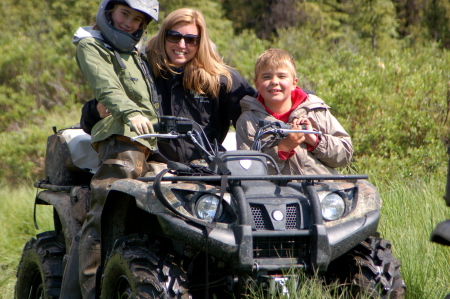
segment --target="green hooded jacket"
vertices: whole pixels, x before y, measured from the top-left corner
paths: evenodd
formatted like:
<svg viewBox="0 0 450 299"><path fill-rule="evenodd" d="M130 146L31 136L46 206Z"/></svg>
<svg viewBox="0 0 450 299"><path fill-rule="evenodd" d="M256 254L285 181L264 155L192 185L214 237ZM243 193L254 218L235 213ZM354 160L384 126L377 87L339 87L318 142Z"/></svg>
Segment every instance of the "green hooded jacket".
<svg viewBox="0 0 450 299"><path fill-rule="evenodd" d="M89 27L79 28L72 41L77 45L76 58L79 67L98 101L102 103L112 114L98 122L93 128L91 136L93 144L114 135L120 135L128 137L138 136L127 124L131 118L140 114L147 117L153 124L157 124L156 103L152 102L152 94L153 82L150 82L151 78L145 76L139 64L144 62L137 52L129 53L119 53L123 66L119 62L113 49L103 41L99 32ZM156 147L156 139L138 139L137 141L152 150Z"/></svg>

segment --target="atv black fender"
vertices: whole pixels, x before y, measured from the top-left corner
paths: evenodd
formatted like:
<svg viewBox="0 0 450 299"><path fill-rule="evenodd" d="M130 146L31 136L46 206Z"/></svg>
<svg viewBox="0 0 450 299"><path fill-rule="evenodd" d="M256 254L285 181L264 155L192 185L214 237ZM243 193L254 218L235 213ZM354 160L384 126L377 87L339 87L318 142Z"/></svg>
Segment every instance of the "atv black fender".
<svg viewBox="0 0 450 299"><path fill-rule="evenodd" d="M55 230L61 230L65 237L65 244L67 249L69 249L71 245L73 237L78 233L81 228L82 223L76 219L73 207L71 200L72 196L71 193L61 192L55 191L45 190L37 194L35 204L48 205L52 205L58 217L54 216L55 220ZM60 224L60 228L56 227Z"/></svg>
<svg viewBox="0 0 450 299"><path fill-rule="evenodd" d="M344 254L367 238L367 236L372 236L376 234L380 215L380 209L367 212L363 217L353 219L349 221L336 226L328 227L327 230L327 234L331 249L331 253L330 260L333 260Z"/></svg>
<svg viewBox="0 0 450 299"><path fill-rule="evenodd" d="M135 234L158 234L160 230L156 215L154 214L166 212L166 208L162 205L154 195L153 189L152 185L138 180L130 179L120 179L113 183L107 197L102 214L101 234L102 246L102 260L105 260L107 254L113 247L115 240L126 235Z"/></svg>
<svg viewBox="0 0 450 299"><path fill-rule="evenodd" d="M229 261L238 251L237 239L243 238L242 232L225 229L218 227L213 228L207 236L205 227L181 217L168 210L155 195L152 185L138 180L128 179L122 179L115 182L112 186L108 196L102 216L102 248L112 248L115 239L121 236L133 233L152 234L162 235L166 237L181 241L197 249L204 250L207 243L208 251L215 254L220 253L219 257ZM249 225L247 235L252 231Z"/></svg>
<svg viewBox="0 0 450 299"><path fill-rule="evenodd" d="M369 236L376 236L381 212L382 201L377 190L372 184L365 180L358 180L356 183L358 190L356 197L357 204L351 215L349 215L339 220L327 223L326 224L329 241L332 249L331 254L331 260L334 260L354 247L365 240Z"/></svg>

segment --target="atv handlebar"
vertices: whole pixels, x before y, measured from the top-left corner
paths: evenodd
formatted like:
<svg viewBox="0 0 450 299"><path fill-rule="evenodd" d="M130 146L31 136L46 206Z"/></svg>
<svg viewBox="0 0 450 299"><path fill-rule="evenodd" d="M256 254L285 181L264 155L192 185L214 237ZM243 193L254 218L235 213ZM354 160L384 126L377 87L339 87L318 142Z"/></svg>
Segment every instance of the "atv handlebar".
<svg viewBox="0 0 450 299"><path fill-rule="evenodd" d="M263 135L269 135L273 136L268 140L283 139L287 137L291 133L298 133L311 134L322 135L322 132L319 131L307 130L305 125L302 125L303 130L292 130L292 125L285 123L281 121L276 121L272 122L265 120L260 120L258 126L259 128L255 135L253 144L252 144L250 149L258 151L261 151L263 147L267 144L267 140L263 142Z"/></svg>
<svg viewBox="0 0 450 299"><path fill-rule="evenodd" d="M130 140L136 141L137 139L148 138L165 138L174 139L184 137L184 134L183 136L179 134L164 134L156 133L153 133L149 134L145 134L130 138L132 139Z"/></svg>
<svg viewBox="0 0 450 299"><path fill-rule="evenodd" d="M302 125L302 130L293 130L291 125L285 123L281 121L276 121L272 122L265 120L259 120L258 125L259 129L255 137L257 136L261 138L262 135L268 134L272 134L279 138L285 138L288 134L293 133L298 133L311 134L322 135L322 132L318 131L310 130L306 130L306 126ZM257 141L255 138L255 142Z"/></svg>
<svg viewBox="0 0 450 299"><path fill-rule="evenodd" d="M189 138L200 151L204 159L211 162L217 154L217 149L214 150L206 135L203 131L202 127L192 120L173 116L160 116L158 124L154 126L158 133L145 134L130 138L134 141L143 138L162 138L166 139ZM287 137L291 133L298 133L322 135L320 131L309 130L303 125L301 130L293 130L292 125L279 121L274 121L260 120L258 124L259 128L254 138L254 142L250 149L260 151L263 146L262 143L262 137L265 135L272 135L272 139L282 139ZM195 124L200 131L200 132L193 128Z"/></svg>

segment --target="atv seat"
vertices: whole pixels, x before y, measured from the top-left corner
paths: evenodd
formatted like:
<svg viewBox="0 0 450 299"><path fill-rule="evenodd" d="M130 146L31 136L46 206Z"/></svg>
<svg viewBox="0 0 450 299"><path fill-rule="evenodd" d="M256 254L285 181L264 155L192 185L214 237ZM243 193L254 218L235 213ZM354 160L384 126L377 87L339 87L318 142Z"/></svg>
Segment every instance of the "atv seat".
<svg viewBox="0 0 450 299"><path fill-rule="evenodd" d="M80 129L64 129L48 137L45 164L45 180L49 183L55 185L89 185L92 177L98 168L98 159L96 151L91 147L91 137Z"/></svg>
<svg viewBox="0 0 450 299"><path fill-rule="evenodd" d="M81 129L67 129L62 132L62 135L67 143L69 149L70 155L74 165L81 169L94 173L98 170L98 159L97 152L92 148L91 143L91 136L87 134Z"/></svg>

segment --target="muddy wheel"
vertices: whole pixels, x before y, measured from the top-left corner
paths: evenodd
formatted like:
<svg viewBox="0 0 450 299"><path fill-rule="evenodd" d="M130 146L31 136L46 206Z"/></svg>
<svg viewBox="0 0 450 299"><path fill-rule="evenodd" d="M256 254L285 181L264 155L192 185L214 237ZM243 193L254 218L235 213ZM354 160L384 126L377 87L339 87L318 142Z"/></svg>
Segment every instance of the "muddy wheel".
<svg viewBox="0 0 450 299"><path fill-rule="evenodd" d="M52 231L42 233L33 238L25 245L18 268L17 275L17 280L15 288L15 299L46 299L59 298L62 279L62 264L65 251L64 237L56 232Z"/></svg>
<svg viewBox="0 0 450 299"><path fill-rule="evenodd" d="M133 235L117 241L105 264L101 286L101 298L115 299L136 298L145 298L186 299L191 298L187 287L186 276L185 272L176 265L165 259L158 257L150 245L148 239Z"/></svg>
<svg viewBox="0 0 450 299"><path fill-rule="evenodd" d="M404 298L406 293L406 285L400 273L401 262L392 255L390 242L386 240L376 237L369 237L345 255L332 262L329 267L326 276L328 280L339 279L341 283L349 284L353 295L361 294L370 295L375 298L390 299ZM348 269L348 271L343 271L343 269Z"/></svg>

